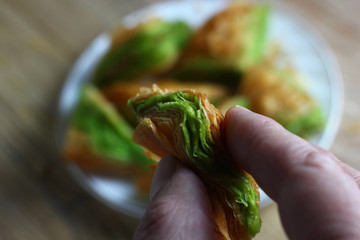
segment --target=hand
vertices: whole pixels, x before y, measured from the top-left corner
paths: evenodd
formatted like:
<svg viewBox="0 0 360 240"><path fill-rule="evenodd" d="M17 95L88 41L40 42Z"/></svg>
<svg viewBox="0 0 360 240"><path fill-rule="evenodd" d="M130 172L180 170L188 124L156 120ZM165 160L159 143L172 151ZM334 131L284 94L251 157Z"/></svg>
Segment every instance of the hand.
<svg viewBox="0 0 360 240"><path fill-rule="evenodd" d="M212 219L212 211L205 187L197 176L191 171L184 167L182 163L171 156L162 159L156 169L152 182L150 196L150 203L144 216L135 234L134 239L190 239L214 239L213 229L215 224Z"/></svg>
<svg viewBox="0 0 360 240"><path fill-rule="evenodd" d="M235 165L250 172L263 190L278 203L281 218L285 229L290 239L360 239L360 176L359 172L343 163L328 152L307 142L283 129L280 125L270 119L251 112L242 108L235 107L228 111L225 118L225 133L229 151L233 158ZM151 191L151 200L146 213L135 234L135 239L214 239L210 203L205 189L199 178L175 159L168 156L161 161L155 173Z"/></svg>
<svg viewBox="0 0 360 240"><path fill-rule="evenodd" d="M240 108L233 108L226 114L225 123L225 132L230 152L236 165L251 173L259 185L268 195L278 203L280 215L283 225L290 239L360 239L360 173L342 162L326 151L309 143L285 130L274 121Z"/></svg>

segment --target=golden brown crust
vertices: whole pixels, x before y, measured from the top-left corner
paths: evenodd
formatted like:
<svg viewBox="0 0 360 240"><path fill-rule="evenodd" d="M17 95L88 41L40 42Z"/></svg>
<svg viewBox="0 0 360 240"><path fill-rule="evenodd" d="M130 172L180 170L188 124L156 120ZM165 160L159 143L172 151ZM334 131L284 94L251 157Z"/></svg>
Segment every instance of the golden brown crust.
<svg viewBox="0 0 360 240"><path fill-rule="evenodd" d="M225 197L227 193L219 187L210 186L208 188L209 196L211 201L213 212L214 219L216 223L217 227L215 230L216 234L216 239L227 240L247 240L251 239L246 233L245 229L236 219L233 212L233 209L230 208L226 201L226 197Z"/></svg>
<svg viewBox="0 0 360 240"><path fill-rule="evenodd" d="M209 193L209 197L211 200L212 211L214 219L216 226L215 230L216 238L218 240L224 240L231 239L229 233L229 232L226 215L223 206L218 199L217 194L217 192L215 195L213 191L208 191Z"/></svg>
<svg viewBox="0 0 360 240"><path fill-rule="evenodd" d="M244 3L235 3L222 12L213 17L194 34L186 50L186 56L204 55L216 58L226 58L235 55L241 51L239 42L241 38L238 34L243 32L239 31L243 26L243 15L249 11L250 11L253 5Z"/></svg>
<svg viewBox="0 0 360 240"><path fill-rule="evenodd" d="M144 118L139 124L136 131L134 133L132 138L134 142L135 142L142 145L143 146L147 149L151 149L153 154L161 158L166 156L169 155L169 151L168 151L166 146L160 141L163 139L158 136L162 134L158 130L154 123L148 118Z"/></svg>
<svg viewBox="0 0 360 240"><path fill-rule="evenodd" d="M283 119L286 121L290 121L297 118L303 114L309 111L309 109L313 108L313 102L311 98L305 94L299 91L296 82L284 83L285 80L279 77L273 68L266 66L258 66L250 69L244 78L241 87L240 92L249 100L252 111L262 114L275 119L281 117L287 118L291 117L291 119ZM288 69L290 75L292 69Z"/></svg>

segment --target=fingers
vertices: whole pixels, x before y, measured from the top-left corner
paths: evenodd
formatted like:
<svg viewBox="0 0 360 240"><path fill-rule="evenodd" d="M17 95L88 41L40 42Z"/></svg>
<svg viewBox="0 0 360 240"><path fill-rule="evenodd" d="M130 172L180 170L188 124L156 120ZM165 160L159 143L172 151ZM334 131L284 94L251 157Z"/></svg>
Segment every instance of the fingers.
<svg viewBox="0 0 360 240"><path fill-rule="evenodd" d="M160 161L154 174L152 181L150 193L150 198L152 199L162 186L167 183L172 176L176 170L177 165L176 160L172 156L168 156L163 159L165 161Z"/></svg>
<svg viewBox="0 0 360 240"><path fill-rule="evenodd" d="M211 206L207 194L206 190L199 178L192 172L186 168L174 158L169 156L162 159L157 168L153 180L151 190L151 198L149 206L135 234L134 239L214 239L214 225L212 218Z"/></svg>
<svg viewBox="0 0 360 240"><path fill-rule="evenodd" d="M268 118L249 111L239 107L235 107L228 111L225 118L225 131L227 143L230 151L238 166L252 173L255 178L262 187L273 199L277 198L279 187L284 180L285 175L295 166L299 164L301 165L304 160L303 156L307 156L319 151L317 149L302 139L293 135L287 131L280 125L274 121Z"/></svg>
<svg viewBox="0 0 360 240"><path fill-rule="evenodd" d="M340 166L335 157L323 150L286 131L280 125L269 119L241 108L232 108L225 116L225 131L228 148L237 166L243 168L252 174L263 190L279 204L279 211L286 231L291 239L360 239L360 229L357 225L360 220L360 193L359 188L354 179L349 176L349 169Z"/></svg>
<svg viewBox="0 0 360 240"><path fill-rule="evenodd" d="M341 167L343 171L351 177L357 184L360 189L360 172L348 165L341 161L335 157L333 156L335 162Z"/></svg>
<svg viewBox="0 0 360 240"><path fill-rule="evenodd" d="M340 165L344 172L346 172L350 177L354 179L354 180L357 184L360 189L360 172L356 170L348 165L344 163L339 160L337 160L338 164Z"/></svg>

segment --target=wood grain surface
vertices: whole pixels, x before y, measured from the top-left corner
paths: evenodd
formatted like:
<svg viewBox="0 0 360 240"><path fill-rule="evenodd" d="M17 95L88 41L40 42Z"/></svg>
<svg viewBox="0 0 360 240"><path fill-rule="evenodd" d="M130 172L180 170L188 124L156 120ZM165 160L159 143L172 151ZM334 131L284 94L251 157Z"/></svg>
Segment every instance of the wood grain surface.
<svg viewBox="0 0 360 240"><path fill-rule="evenodd" d="M117 22L123 16L142 6L157 1L84 0L0 0L0 239L131 239L138 220L130 218L112 210L91 197L72 179L59 158L53 138L54 120L58 95L65 78L76 58L92 39L105 29ZM343 74L345 90L345 107L341 126L331 150L338 158L360 170L360 110L359 106L360 74L360 20L359 16L360 0L339 1L335 0L273 0L268 2L285 6L312 23L329 43L338 61ZM276 204L262 209L263 229L256 239L287 239L279 219Z"/></svg>

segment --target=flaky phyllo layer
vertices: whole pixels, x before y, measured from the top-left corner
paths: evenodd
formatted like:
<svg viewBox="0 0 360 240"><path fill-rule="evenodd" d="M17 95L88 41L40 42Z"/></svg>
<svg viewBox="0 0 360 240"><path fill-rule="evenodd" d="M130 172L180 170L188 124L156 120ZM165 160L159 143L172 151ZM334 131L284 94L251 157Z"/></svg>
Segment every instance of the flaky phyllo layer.
<svg viewBox="0 0 360 240"><path fill-rule="evenodd" d="M248 239L256 235L260 230L261 221L259 215L259 197L257 185L251 176L244 171L236 170L228 161L226 152L222 144L221 128L224 117L208 100L204 94L196 90L186 89L176 91L162 90L155 85L151 88L143 88L137 96L129 100L129 106L140 120L133 136L134 141L140 144L153 153L161 157L171 154L175 156L186 165L195 171L203 181L207 188L212 204L215 222L217 226L215 230L218 239Z"/></svg>

